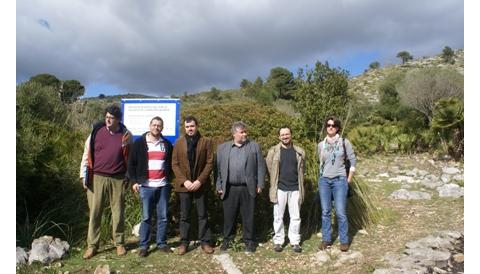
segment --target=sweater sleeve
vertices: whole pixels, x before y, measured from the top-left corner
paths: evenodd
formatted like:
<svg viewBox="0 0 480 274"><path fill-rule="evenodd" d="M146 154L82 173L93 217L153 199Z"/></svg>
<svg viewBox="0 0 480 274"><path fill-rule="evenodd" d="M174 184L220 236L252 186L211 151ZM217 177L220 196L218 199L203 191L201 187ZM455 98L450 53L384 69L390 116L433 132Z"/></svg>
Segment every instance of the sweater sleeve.
<svg viewBox="0 0 480 274"><path fill-rule="evenodd" d="M347 139L345 139L345 146L347 158L349 159L351 165L350 169L351 171L355 171L356 161L356 157L354 152L353 147L349 140Z"/></svg>
<svg viewBox="0 0 480 274"><path fill-rule="evenodd" d="M198 180L199 180L201 184L203 184L208 181L210 175L212 171L214 163L212 162L214 161L212 145L211 141L209 139L205 139L206 153L207 155L206 164L202 171L200 173L197 179Z"/></svg>
<svg viewBox="0 0 480 274"><path fill-rule="evenodd" d="M137 183L136 170L136 155L134 155L135 151L136 151L135 144L134 144L130 146L129 151L128 162L127 167L127 171L126 175L129 180L134 183Z"/></svg>
<svg viewBox="0 0 480 274"><path fill-rule="evenodd" d="M216 159L216 169L217 173L216 180L216 189L217 191L222 190L222 184L225 182L222 182L222 176L226 176L221 173L222 163L221 153L222 145L218 145L220 146L217 146Z"/></svg>
<svg viewBox="0 0 480 274"><path fill-rule="evenodd" d="M180 167L180 161L178 153L180 144L178 139L173 149L172 156L172 169L176 179L176 181L180 183L180 185L187 180L186 176L184 175Z"/></svg>
<svg viewBox="0 0 480 274"><path fill-rule="evenodd" d="M79 177L85 179L88 165L88 157L90 142L90 135L89 135L85 142L84 147L84 149L81 161L80 168L80 172Z"/></svg>
<svg viewBox="0 0 480 274"><path fill-rule="evenodd" d="M263 190L265 182L266 167L265 160L264 160L260 145L255 143L256 147L257 159L258 163L257 170L257 187Z"/></svg>

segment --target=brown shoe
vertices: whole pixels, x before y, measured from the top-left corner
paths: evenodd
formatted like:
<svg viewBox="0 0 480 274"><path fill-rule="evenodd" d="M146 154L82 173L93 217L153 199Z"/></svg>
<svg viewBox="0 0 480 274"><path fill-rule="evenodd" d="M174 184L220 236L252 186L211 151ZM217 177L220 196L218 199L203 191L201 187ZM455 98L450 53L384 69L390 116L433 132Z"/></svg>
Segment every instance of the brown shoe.
<svg viewBox="0 0 480 274"><path fill-rule="evenodd" d="M344 252L348 251L349 249L349 244L340 244L340 250Z"/></svg>
<svg viewBox="0 0 480 274"><path fill-rule="evenodd" d="M178 248L178 255L185 255L183 254L187 253L188 247L187 245L183 244L181 244Z"/></svg>
<svg viewBox="0 0 480 274"><path fill-rule="evenodd" d="M118 245L116 249L117 249L117 255L119 256L123 256L127 254L127 252L124 246L122 245Z"/></svg>
<svg viewBox="0 0 480 274"><path fill-rule="evenodd" d="M329 242L322 241L319 247L320 250L324 250L331 247L331 243Z"/></svg>
<svg viewBox="0 0 480 274"><path fill-rule="evenodd" d="M202 250L207 254L211 254L214 253L214 250L209 244L205 243L201 245Z"/></svg>
<svg viewBox="0 0 480 274"><path fill-rule="evenodd" d="M158 248L159 250L164 252L166 253L170 253L174 252L170 249L170 247L166 245L160 248Z"/></svg>
<svg viewBox="0 0 480 274"><path fill-rule="evenodd" d="M89 259L93 257L96 253L96 250L93 248L88 248L85 252L83 256L83 259Z"/></svg>
<svg viewBox="0 0 480 274"><path fill-rule="evenodd" d="M138 255L141 257L145 257L148 256L148 252L147 249L141 248L140 247Z"/></svg>

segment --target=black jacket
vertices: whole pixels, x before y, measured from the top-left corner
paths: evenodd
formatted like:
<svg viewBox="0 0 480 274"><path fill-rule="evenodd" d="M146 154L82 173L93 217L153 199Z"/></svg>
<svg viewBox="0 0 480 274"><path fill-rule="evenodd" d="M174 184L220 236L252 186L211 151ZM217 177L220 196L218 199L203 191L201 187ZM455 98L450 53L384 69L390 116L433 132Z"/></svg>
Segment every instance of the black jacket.
<svg viewBox="0 0 480 274"><path fill-rule="evenodd" d="M146 132L139 138L134 142L132 148L131 146L128 162L128 170L127 175L130 181L136 183L141 183L148 179L148 147L146 141L146 136L148 132ZM169 141L161 135L161 137L165 144L166 153L165 166L165 172L168 182L171 182L172 172L171 165L172 155L172 151L173 147L170 141Z"/></svg>

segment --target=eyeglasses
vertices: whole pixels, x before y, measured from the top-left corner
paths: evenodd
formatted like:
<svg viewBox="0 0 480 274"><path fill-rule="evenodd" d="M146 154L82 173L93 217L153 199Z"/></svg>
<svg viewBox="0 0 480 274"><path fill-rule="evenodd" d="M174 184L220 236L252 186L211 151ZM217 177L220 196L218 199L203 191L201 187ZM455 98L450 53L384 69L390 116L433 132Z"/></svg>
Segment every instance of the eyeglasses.
<svg viewBox="0 0 480 274"><path fill-rule="evenodd" d="M117 118L113 116L105 116L105 119L112 119L112 120Z"/></svg>
<svg viewBox="0 0 480 274"><path fill-rule="evenodd" d="M337 127L333 124L327 124L327 126L325 127L330 128L330 127L334 128Z"/></svg>

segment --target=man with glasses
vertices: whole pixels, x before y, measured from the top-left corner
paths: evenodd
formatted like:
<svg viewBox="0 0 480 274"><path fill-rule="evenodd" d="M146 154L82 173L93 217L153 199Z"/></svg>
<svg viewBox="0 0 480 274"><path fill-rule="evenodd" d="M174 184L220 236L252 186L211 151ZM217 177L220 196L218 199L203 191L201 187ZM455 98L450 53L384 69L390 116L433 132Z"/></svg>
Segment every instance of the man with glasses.
<svg viewBox="0 0 480 274"><path fill-rule="evenodd" d="M292 143L292 132L289 126L283 126L278 130L280 143L270 148L267 155L266 161L270 176L270 189L269 194L270 200L274 205L274 220L273 225L275 234L273 238L274 244L274 251L279 252L283 251L283 246L285 239L284 224L283 220L286 207L288 205L290 221L288 231L288 237L291 245L294 252L300 253L302 250L299 244L301 239L300 230L301 221L300 214L300 206L304 198L304 175L305 153L304 149Z"/></svg>
<svg viewBox="0 0 480 274"><path fill-rule="evenodd" d="M93 130L86 140L80 168L80 180L84 188L86 189L89 208L89 223L87 241L88 247L82 258L87 259L92 257L96 254L99 247L100 237L100 230L105 200L109 199L112 215L112 224L114 241L116 246L117 255L121 256L127 254L124 245L124 202L125 188L128 187L128 180L126 177L129 149L132 142L132 136L129 130L120 121L122 114L120 108L114 104L105 108L105 121L97 123L93 126Z"/></svg>
<svg viewBox="0 0 480 274"><path fill-rule="evenodd" d="M130 153L128 169L128 175L130 180L133 184L132 188L134 192L139 193L142 203L142 219L140 227L140 246L138 254L141 257L147 257L151 235L151 229L154 210L156 213L156 219L157 223L156 238L157 249L168 254L172 252L170 248L167 244L167 223L168 204L171 188L171 168L172 152L173 148L171 142L165 138L161 133L164 127L164 123L162 118L156 116L151 119L149 126L149 131L145 133L134 142Z"/></svg>

